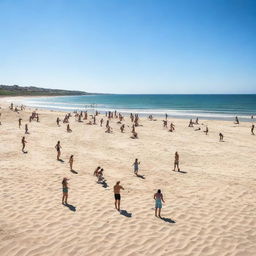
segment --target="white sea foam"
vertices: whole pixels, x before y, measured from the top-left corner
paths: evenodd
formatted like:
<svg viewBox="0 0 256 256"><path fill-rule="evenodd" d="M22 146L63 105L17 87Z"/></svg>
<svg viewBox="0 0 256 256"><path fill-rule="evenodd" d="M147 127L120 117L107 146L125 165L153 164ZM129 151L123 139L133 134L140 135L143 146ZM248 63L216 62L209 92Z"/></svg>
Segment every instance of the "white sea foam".
<svg viewBox="0 0 256 256"><path fill-rule="evenodd" d="M192 118L199 117L199 118L222 119L233 119L235 115L229 112L231 111L214 111L192 110L182 110L172 109L174 110L166 109L137 109L133 108L129 109L123 108L119 109L109 108L103 105L98 105L94 107L84 107L86 106L90 106L90 104L80 104L58 103L34 101L27 101L25 105L36 108L41 108L54 110L65 111L86 111L92 112L96 110L100 112L110 111L114 111L116 110L121 113L126 114L133 113L137 113L143 115L150 115L150 114L158 116L162 116L166 114L173 117L187 118L191 117ZM239 118L250 119L250 116L241 114L240 113Z"/></svg>

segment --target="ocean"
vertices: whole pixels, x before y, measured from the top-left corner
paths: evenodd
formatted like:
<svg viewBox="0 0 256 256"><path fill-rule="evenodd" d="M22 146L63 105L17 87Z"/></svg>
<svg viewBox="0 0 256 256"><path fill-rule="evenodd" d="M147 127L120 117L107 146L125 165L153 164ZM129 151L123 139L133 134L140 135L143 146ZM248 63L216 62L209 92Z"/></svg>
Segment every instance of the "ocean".
<svg viewBox="0 0 256 256"><path fill-rule="evenodd" d="M118 112L127 113L137 113L144 116L144 115L163 116L166 112L170 117L181 118L195 118L225 120L233 120L236 115L243 121L251 121L251 115L256 115L256 94L246 95L165 95L138 95L106 94L104 95L65 96L55 97L26 98L21 101L26 105L37 108L44 108L52 110L71 111L75 110L92 112L96 110L101 112L117 110Z"/></svg>

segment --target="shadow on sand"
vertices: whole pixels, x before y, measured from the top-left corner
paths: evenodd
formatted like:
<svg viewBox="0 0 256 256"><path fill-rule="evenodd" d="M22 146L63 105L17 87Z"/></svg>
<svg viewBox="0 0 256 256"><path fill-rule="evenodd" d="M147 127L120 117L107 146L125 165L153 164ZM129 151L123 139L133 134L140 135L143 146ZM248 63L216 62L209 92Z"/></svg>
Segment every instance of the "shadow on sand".
<svg viewBox="0 0 256 256"><path fill-rule="evenodd" d="M138 175L136 175L138 178L145 179L145 176L143 175L136 174Z"/></svg>
<svg viewBox="0 0 256 256"><path fill-rule="evenodd" d="M64 160L60 159L58 161L62 163L64 163Z"/></svg>
<svg viewBox="0 0 256 256"><path fill-rule="evenodd" d="M129 218L132 217L132 213L130 213L125 210L120 210L120 214L124 216Z"/></svg>
<svg viewBox="0 0 256 256"><path fill-rule="evenodd" d="M188 172L184 171L180 171L182 170L176 171L172 170L177 173L186 174Z"/></svg>
<svg viewBox="0 0 256 256"><path fill-rule="evenodd" d="M76 211L76 207L70 204L65 204L65 206L69 208L71 211L75 212Z"/></svg>
<svg viewBox="0 0 256 256"><path fill-rule="evenodd" d="M107 180L102 180L104 181L98 181L97 183L102 185L103 188L107 188L108 186L107 182L105 181Z"/></svg>
<svg viewBox="0 0 256 256"><path fill-rule="evenodd" d="M78 174L78 172L74 170L71 170L72 173L77 174Z"/></svg>
<svg viewBox="0 0 256 256"><path fill-rule="evenodd" d="M160 219L166 222L171 223L177 223L175 221L170 218L161 217Z"/></svg>
<svg viewBox="0 0 256 256"><path fill-rule="evenodd" d="M188 172L184 171L180 171L182 170L178 171L178 173L186 174Z"/></svg>

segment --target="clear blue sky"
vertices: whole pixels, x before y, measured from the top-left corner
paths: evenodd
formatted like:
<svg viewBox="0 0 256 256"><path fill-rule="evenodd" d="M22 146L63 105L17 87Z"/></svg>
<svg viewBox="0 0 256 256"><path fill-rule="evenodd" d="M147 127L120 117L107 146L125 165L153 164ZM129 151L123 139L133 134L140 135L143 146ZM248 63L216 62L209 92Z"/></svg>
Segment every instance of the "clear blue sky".
<svg viewBox="0 0 256 256"><path fill-rule="evenodd" d="M25 86L31 85L49 88L77 89L92 92L135 93L256 93L256 0L178 0L174 1L152 0L86 0L82 1L76 0L0 0L0 84L17 84Z"/></svg>

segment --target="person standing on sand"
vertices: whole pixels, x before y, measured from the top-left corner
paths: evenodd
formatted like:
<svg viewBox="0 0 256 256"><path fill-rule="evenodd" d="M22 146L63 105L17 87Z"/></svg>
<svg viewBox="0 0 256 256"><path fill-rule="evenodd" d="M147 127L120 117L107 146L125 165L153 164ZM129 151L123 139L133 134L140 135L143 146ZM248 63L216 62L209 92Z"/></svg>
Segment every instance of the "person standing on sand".
<svg viewBox="0 0 256 256"><path fill-rule="evenodd" d="M157 193L154 194L155 206L155 216L157 217L161 218L161 212L162 206L162 202L165 203L164 198L163 200L163 196L160 189L158 189ZM158 216L157 216L157 212L158 212Z"/></svg>
<svg viewBox="0 0 256 256"><path fill-rule="evenodd" d="M219 133L219 141L222 142L223 142L224 136L222 133Z"/></svg>
<svg viewBox="0 0 256 256"><path fill-rule="evenodd" d="M178 172L180 171L179 164L179 155L177 151L175 153L174 167L173 171L177 170L176 169L177 166Z"/></svg>
<svg viewBox="0 0 256 256"><path fill-rule="evenodd" d="M18 121L19 123L19 129L21 127L21 123L22 119L20 117Z"/></svg>
<svg viewBox="0 0 256 256"><path fill-rule="evenodd" d="M29 125L25 124L25 134L28 134L28 126Z"/></svg>
<svg viewBox="0 0 256 256"><path fill-rule="evenodd" d="M58 116L56 120L57 126L60 126L60 123L59 125L60 121L60 118Z"/></svg>
<svg viewBox="0 0 256 256"><path fill-rule="evenodd" d="M254 132L255 125L253 123L251 129L251 134L254 135L255 135Z"/></svg>
<svg viewBox="0 0 256 256"><path fill-rule="evenodd" d="M139 163L137 158L136 157L134 164L133 162L134 169L134 173L137 177L138 175L138 173L140 161Z"/></svg>
<svg viewBox="0 0 256 256"><path fill-rule="evenodd" d="M72 131L69 124L67 124L67 132L69 133L73 132Z"/></svg>
<svg viewBox="0 0 256 256"><path fill-rule="evenodd" d="M62 184L63 190L62 204L65 205L69 204L67 203L68 195L68 181L67 183L68 179L67 178L63 178Z"/></svg>
<svg viewBox="0 0 256 256"><path fill-rule="evenodd" d="M58 141L55 147L57 152L57 160L60 161L60 157L61 153L60 148L61 150L60 141Z"/></svg>
<svg viewBox="0 0 256 256"><path fill-rule="evenodd" d="M206 126L206 130L204 131L207 136L209 131L208 129L208 126Z"/></svg>
<svg viewBox="0 0 256 256"><path fill-rule="evenodd" d="M125 189L120 185L120 181L117 181L117 182L113 189L114 189L115 206L115 207L119 212L120 210L120 205L121 197L120 192L121 188L123 190Z"/></svg>
<svg viewBox="0 0 256 256"><path fill-rule="evenodd" d="M25 145L27 142L25 139L25 137L22 137L21 144L22 142L22 152L25 153L24 149L25 151Z"/></svg>
<svg viewBox="0 0 256 256"><path fill-rule="evenodd" d="M70 167L70 171L74 170L73 169L73 164L74 158L73 160L73 155L71 155L69 161Z"/></svg>

